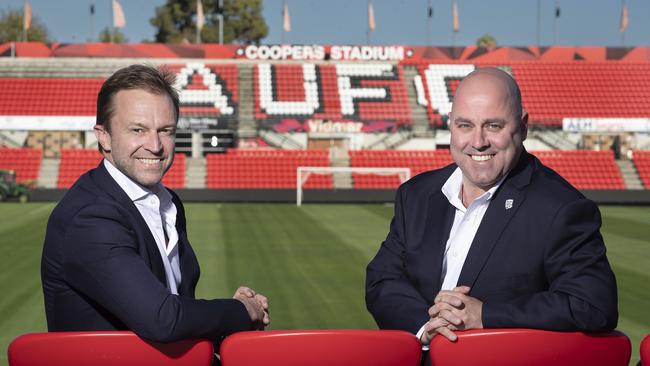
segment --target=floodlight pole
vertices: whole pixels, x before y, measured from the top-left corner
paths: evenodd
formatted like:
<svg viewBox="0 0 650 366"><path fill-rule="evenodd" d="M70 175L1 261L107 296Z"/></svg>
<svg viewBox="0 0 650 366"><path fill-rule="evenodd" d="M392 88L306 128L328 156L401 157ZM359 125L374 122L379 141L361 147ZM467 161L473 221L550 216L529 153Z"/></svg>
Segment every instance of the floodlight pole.
<svg viewBox="0 0 650 366"><path fill-rule="evenodd" d="M554 36L553 45L557 45L557 21L558 19L557 12L559 8L559 5L557 0L556 0L555 5L555 12L553 19L553 32Z"/></svg>
<svg viewBox="0 0 650 366"><path fill-rule="evenodd" d="M108 0L111 2L111 7L112 19L110 33L110 43L113 43L114 39L115 25L115 12L113 6L112 0Z"/></svg>
<svg viewBox="0 0 650 366"><path fill-rule="evenodd" d="M428 0L427 19L427 27L426 42L427 46L431 46L432 19L433 13L432 15L433 9L432 4L432 0Z"/></svg>
<svg viewBox="0 0 650 366"><path fill-rule="evenodd" d="M90 30L89 39L88 37L89 42L95 42L94 33L95 26L94 28L94 14L95 12L94 3L90 5Z"/></svg>
<svg viewBox="0 0 650 366"><path fill-rule="evenodd" d="M540 4L540 0L537 0L537 5L536 24L536 41L537 47L540 47L540 33L541 25Z"/></svg>
<svg viewBox="0 0 650 366"><path fill-rule="evenodd" d="M223 16L223 0L219 0L218 3L219 8L219 12L217 15L219 22L219 44L223 44L224 17Z"/></svg>

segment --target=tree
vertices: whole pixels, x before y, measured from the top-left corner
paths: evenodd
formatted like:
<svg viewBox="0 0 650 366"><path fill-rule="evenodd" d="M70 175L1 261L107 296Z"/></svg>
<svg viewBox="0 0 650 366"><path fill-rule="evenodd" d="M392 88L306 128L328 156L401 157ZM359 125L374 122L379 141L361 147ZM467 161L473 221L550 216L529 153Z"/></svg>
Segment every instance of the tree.
<svg viewBox="0 0 650 366"><path fill-rule="evenodd" d="M478 38L476 43L478 47L483 47L489 49L493 49L497 47L497 43L496 38L488 34L484 34L484 35L479 38Z"/></svg>
<svg viewBox="0 0 650 366"><path fill-rule="evenodd" d="M22 10L9 10L0 12L0 43L16 41L22 41L23 23L23 14ZM27 41L50 43L52 40L48 30L41 22L37 16L32 16L31 25L27 32Z"/></svg>
<svg viewBox="0 0 650 366"><path fill-rule="evenodd" d="M224 43L258 44L268 33L268 27L262 15L262 0L223 0L224 33L223 37ZM196 0L167 0L166 4L156 8L156 15L150 19L151 24L158 29L155 37L156 42L171 43L194 42L196 38ZM201 32L201 41L208 43L215 43L219 41L218 0L202 0L205 17L205 24Z"/></svg>
<svg viewBox="0 0 650 366"><path fill-rule="evenodd" d="M128 40L123 32L116 28L113 32L110 27L105 27L100 33L99 38L99 42L106 43L112 42L113 43L127 43ZM111 31L113 34L112 41L111 38Z"/></svg>

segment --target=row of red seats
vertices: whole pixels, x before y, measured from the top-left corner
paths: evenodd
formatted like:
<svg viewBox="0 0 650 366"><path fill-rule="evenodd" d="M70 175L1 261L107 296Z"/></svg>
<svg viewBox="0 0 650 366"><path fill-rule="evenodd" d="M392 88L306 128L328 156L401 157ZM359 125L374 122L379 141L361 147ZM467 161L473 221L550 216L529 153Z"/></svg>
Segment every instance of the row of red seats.
<svg viewBox="0 0 650 366"><path fill-rule="evenodd" d="M261 332L240 332L229 336L219 345L220 363L226 366L270 365L296 366L309 364L315 366L344 365L392 365L415 366L421 364L421 346L412 333L392 330L276 330ZM630 339L620 331L592 334L525 329L482 329L457 332L458 342L449 342L443 337L433 337L427 356L432 365L549 365L625 366L630 362L632 349ZM129 331L92 331L88 332L34 333L20 335L11 342L8 351L8 361L11 366L48 364L54 366L76 364L105 366L114 364L116 359L128 365L153 364L165 366L184 365L210 365L214 356L213 343L207 340L185 340L168 343L145 341ZM641 363L647 365L650 361L650 334L640 344Z"/></svg>
<svg viewBox="0 0 650 366"><path fill-rule="evenodd" d="M231 149L225 154L213 154L207 155L206 174L206 188L274 188L295 189L297 170L298 166L319 166L326 167L330 166L328 150L245 150ZM333 188L332 175L311 175L303 187L312 189Z"/></svg>
<svg viewBox="0 0 650 366"><path fill-rule="evenodd" d="M102 155L95 149L62 149L61 152L57 188L69 188L82 174L91 169L96 167L102 159ZM186 156L183 154L176 154L173 165L163 178L163 184L171 188L185 188Z"/></svg>
<svg viewBox="0 0 650 366"><path fill-rule="evenodd" d="M30 182L36 182L38 178L40 168L43 156L42 150L38 149L24 148L0 148L0 169L12 170L16 172L16 181L20 183Z"/></svg>
<svg viewBox="0 0 650 366"><path fill-rule="evenodd" d="M556 171L571 183L579 189L625 189L624 183L611 151L541 151L533 153L544 163ZM367 150L358 152L350 151L351 167L404 167L411 168L412 175L416 175L424 171L439 168L452 162L449 152L445 150L440 150L424 152L404 151L379 151ZM383 177L374 175L353 173L354 187L359 188L396 188L399 184L399 177Z"/></svg>
<svg viewBox="0 0 650 366"><path fill-rule="evenodd" d="M230 149L227 154L208 154L206 181L208 188L263 188L265 184L274 188L295 188L297 166L330 166L328 150L248 150ZM563 151L556 150L533 152L541 161L556 171L579 189L625 189L624 183L611 151ZM363 150L349 152L352 167L406 167L411 169L411 174L415 175L425 171L442 167L452 162L449 150L415 151L383 150ZM68 188L79 176L99 163L101 156L96 149L62 149L57 188ZM2 148L0 152L0 168L16 170L19 182L37 180L42 158L42 150L24 148L20 149ZM355 188L395 188L400 182L398 175L389 175L352 173ZM186 158L185 154L176 154L176 161L162 182L173 188L185 188ZM634 151L634 160L641 179L646 187L650 189L650 151ZM333 188L332 175L312 175L307 182L306 188Z"/></svg>
<svg viewBox="0 0 650 366"><path fill-rule="evenodd" d="M612 189L621 190L626 188L619 169L614 159L614 155L611 150L603 151L585 151L583 150L571 151L553 150L555 151L539 151L533 152L543 163L556 171L578 189Z"/></svg>
<svg viewBox="0 0 650 366"><path fill-rule="evenodd" d="M449 150L442 150L417 151L397 150L371 150L349 151L351 167L402 167L411 169L411 176L430 170L441 168L451 163L452 159ZM354 187L361 189L365 188L376 189L380 188L385 189L395 189L400 183L400 179L398 175L384 176L378 174L356 173L352 173Z"/></svg>
<svg viewBox="0 0 650 366"><path fill-rule="evenodd" d="M102 79L60 78L0 78L0 115L36 115L59 116L91 116L95 114L96 97L103 81Z"/></svg>

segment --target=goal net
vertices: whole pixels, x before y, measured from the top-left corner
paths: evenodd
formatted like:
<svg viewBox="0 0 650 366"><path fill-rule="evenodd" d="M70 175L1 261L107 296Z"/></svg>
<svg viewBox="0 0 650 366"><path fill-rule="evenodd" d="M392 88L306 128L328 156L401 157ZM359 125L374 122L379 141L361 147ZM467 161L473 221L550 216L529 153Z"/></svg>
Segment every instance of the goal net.
<svg viewBox="0 0 650 366"><path fill-rule="evenodd" d="M406 167L324 167L297 167L296 184L296 205L299 206L302 204L304 187L311 175L333 175L337 173L362 174L384 176L397 176L400 184L411 178L411 169Z"/></svg>

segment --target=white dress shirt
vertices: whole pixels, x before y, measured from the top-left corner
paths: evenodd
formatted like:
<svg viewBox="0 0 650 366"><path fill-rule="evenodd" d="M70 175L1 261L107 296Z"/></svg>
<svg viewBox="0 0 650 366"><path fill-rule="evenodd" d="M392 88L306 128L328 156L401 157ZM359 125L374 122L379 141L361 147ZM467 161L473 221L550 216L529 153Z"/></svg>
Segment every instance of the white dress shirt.
<svg viewBox="0 0 650 366"><path fill-rule="evenodd" d="M503 180L503 178L494 186L471 202L467 209L462 202L461 192L462 182L462 173L459 167L456 169L444 184L441 190L448 200L450 204L456 207L454 221L446 245L443 261L442 276L444 279L440 290L450 290L456 287L465 260L480 224L494 194Z"/></svg>
<svg viewBox="0 0 650 366"><path fill-rule="evenodd" d="M443 261L442 276L443 282L440 290L451 290L456 287L461 272L467 255L481 222L494 194L505 178L505 176L494 186L484 193L472 201L468 207L463 206L461 194L463 174L459 167L456 169L441 188L442 193L445 195L451 205L455 207L455 216L448 240L447 239ZM416 335L419 340L424 330L424 324ZM428 350L428 346L423 346L423 350Z"/></svg>
<svg viewBox="0 0 650 366"><path fill-rule="evenodd" d="M150 190L136 183L111 164L108 160L104 159L104 165L111 176L133 202L145 221L155 240L164 266L168 287L173 294L178 294L178 287L181 282L181 277L178 248L178 234L175 226L176 222L177 209L172 200L172 196L160 183ZM168 242L166 242L165 233L167 234Z"/></svg>

